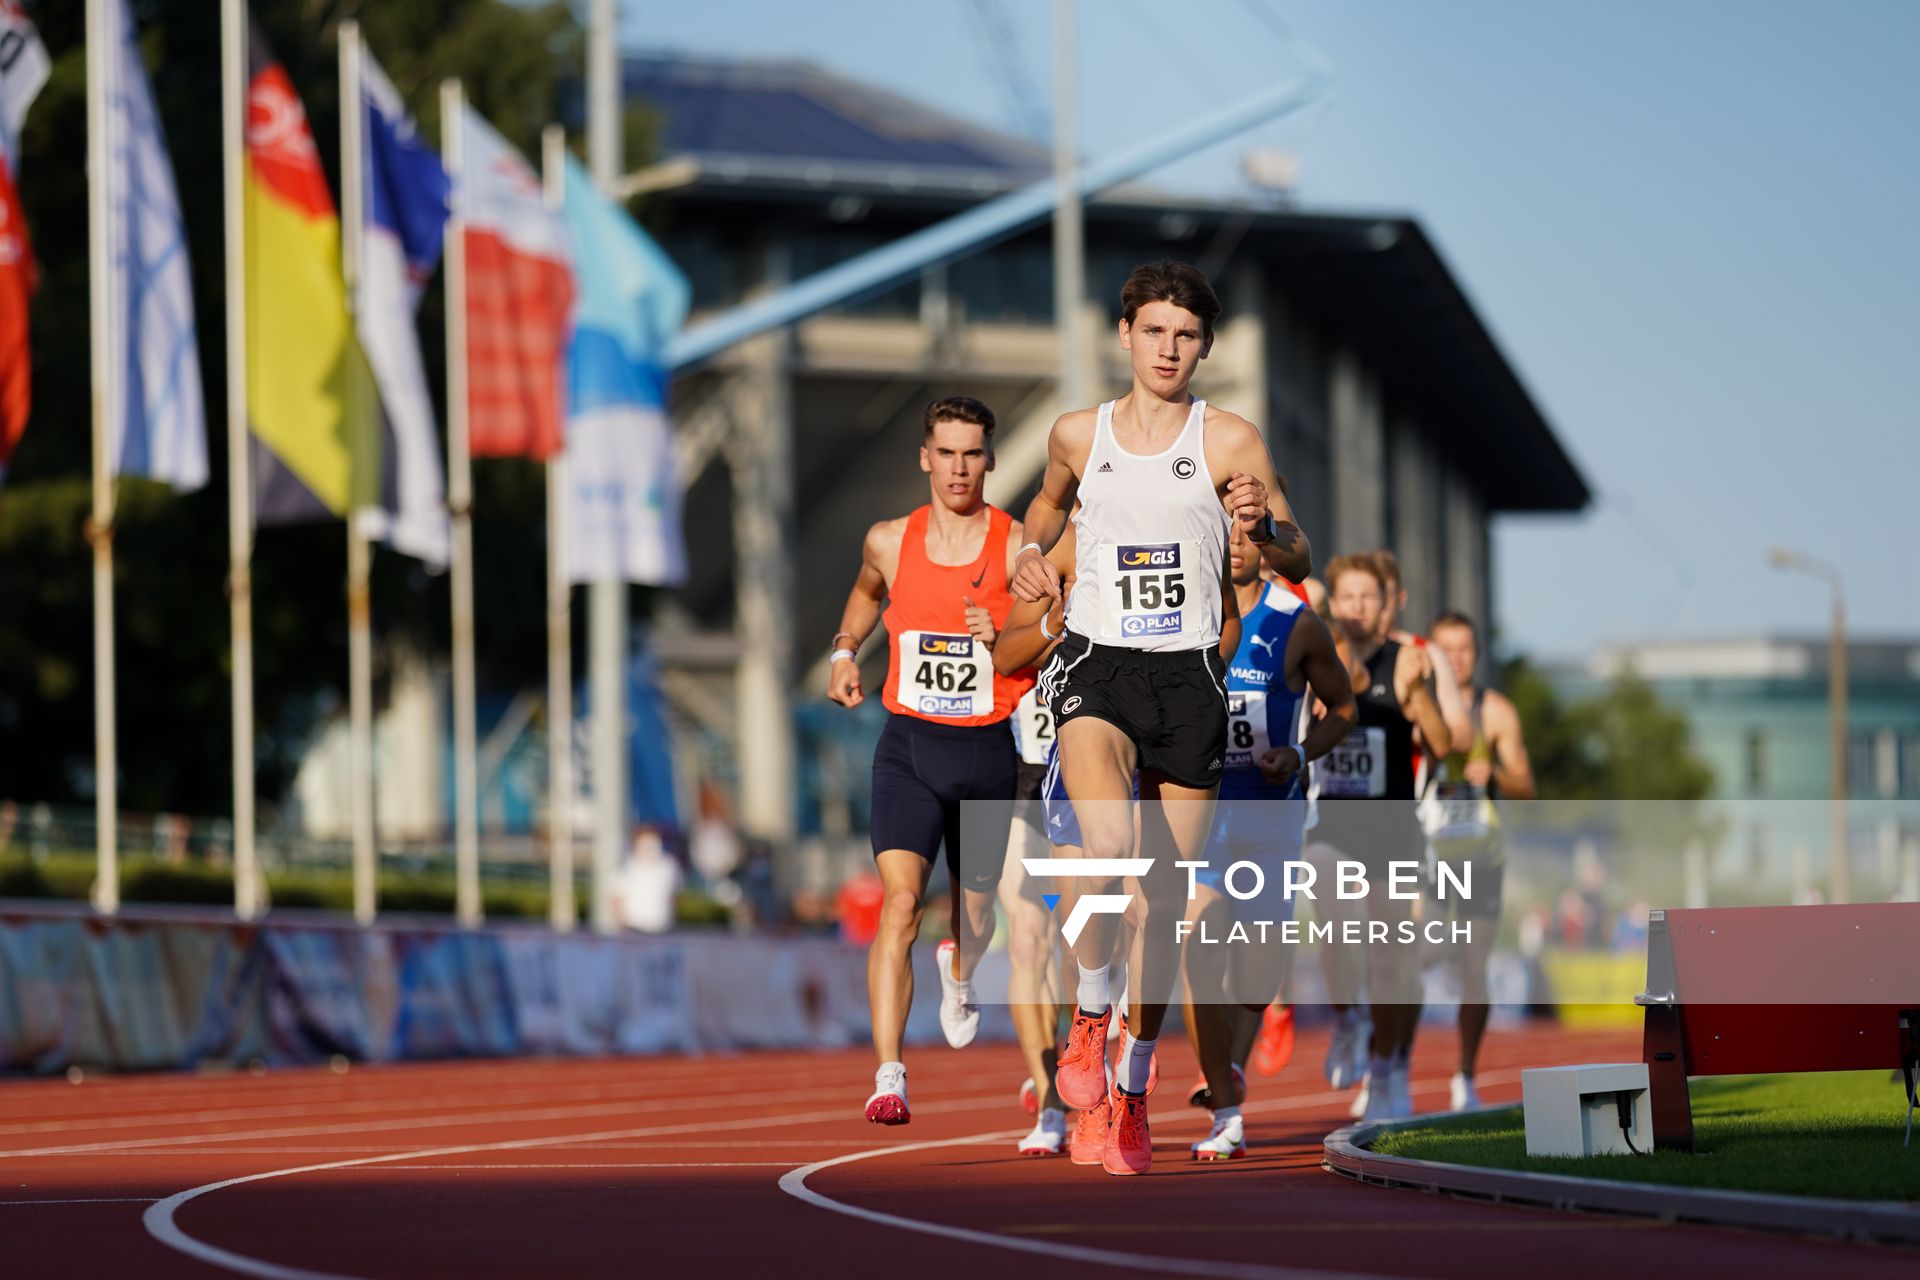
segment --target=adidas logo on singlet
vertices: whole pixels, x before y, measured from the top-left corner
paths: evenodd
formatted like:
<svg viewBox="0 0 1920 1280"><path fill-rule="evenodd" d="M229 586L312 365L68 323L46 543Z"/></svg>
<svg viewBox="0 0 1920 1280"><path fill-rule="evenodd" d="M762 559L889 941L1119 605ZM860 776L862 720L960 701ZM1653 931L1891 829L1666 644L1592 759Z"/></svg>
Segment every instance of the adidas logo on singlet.
<svg viewBox="0 0 1920 1280"><path fill-rule="evenodd" d="M1102 465L1097 469L1097 473L1110 473L1113 469L1110 462L1103 461Z"/></svg>

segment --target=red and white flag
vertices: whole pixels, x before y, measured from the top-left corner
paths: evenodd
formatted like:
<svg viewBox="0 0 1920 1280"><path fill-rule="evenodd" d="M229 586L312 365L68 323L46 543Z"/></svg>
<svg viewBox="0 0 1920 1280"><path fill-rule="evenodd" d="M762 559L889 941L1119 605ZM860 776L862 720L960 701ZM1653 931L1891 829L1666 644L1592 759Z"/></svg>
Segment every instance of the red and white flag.
<svg viewBox="0 0 1920 1280"><path fill-rule="evenodd" d="M463 110L461 172L456 176L457 208L465 223L464 235L470 455L477 457L519 456L545 460L560 452L563 440L563 362L575 290L566 226L563 217L546 206L540 180L532 167L469 106Z"/></svg>
<svg viewBox="0 0 1920 1280"><path fill-rule="evenodd" d="M30 364L28 303L36 282L25 217L17 194L18 140L26 112L49 74L50 60L36 30L13 0L0 0L0 479L25 428L30 408Z"/></svg>

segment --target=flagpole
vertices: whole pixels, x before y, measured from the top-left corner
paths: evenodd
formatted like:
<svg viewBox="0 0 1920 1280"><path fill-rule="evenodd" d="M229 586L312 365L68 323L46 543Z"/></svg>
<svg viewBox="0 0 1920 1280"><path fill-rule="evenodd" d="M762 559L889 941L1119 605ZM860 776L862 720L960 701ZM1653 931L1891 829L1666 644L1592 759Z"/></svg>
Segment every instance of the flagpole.
<svg viewBox="0 0 1920 1280"><path fill-rule="evenodd" d="M117 372L112 362L110 275L108 223L112 208L107 79L117 51L108 41L108 0L88 0L85 14L90 253L92 513L88 531L93 551L94 645L96 758L95 767L97 864L92 903L101 914L115 914L120 903L117 852L117 768L113 569L114 500L109 423Z"/></svg>
<svg viewBox="0 0 1920 1280"><path fill-rule="evenodd" d="M356 507L361 495L356 484L346 517L350 716L349 771L354 916L358 924L372 924L377 912L377 865L373 801L371 635L369 589L371 550ZM362 50L357 20L343 21L339 37L342 166L342 265L349 318L357 314L357 284L363 260L365 120L361 80Z"/></svg>
<svg viewBox="0 0 1920 1280"><path fill-rule="evenodd" d="M451 522L452 666L455 768L456 914L461 926L477 926L482 920L477 837L477 788L470 463L464 238L464 195L461 188L463 91L458 79L445 79L441 85L442 142L444 163L453 189L451 215L446 224L445 271L449 446L448 453L448 499Z"/></svg>
<svg viewBox="0 0 1920 1280"><path fill-rule="evenodd" d="M250 558L252 545L248 417L245 270L244 134L247 110L247 24L245 0L222 0L223 145L226 296L230 578L234 758L233 868L236 916L253 919L260 911L254 837L254 746Z"/></svg>
<svg viewBox="0 0 1920 1280"><path fill-rule="evenodd" d="M623 853L627 811L626 705L624 672L628 642L627 585L616 577L591 583L589 593L593 797L595 809L592 918L595 929L606 934L614 930L613 885ZM603 193L611 194L621 175L621 148L615 0L592 0L588 46L588 119L591 166L595 183Z"/></svg>
<svg viewBox="0 0 1920 1280"><path fill-rule="evenodd" d="M571 589L567 560L568 513L564 453L547 461L548 691L550 922L560 932L573 931L577 920L574 883L573 812L574 789L572 672L570 647ZM549 209L560 210L564 205L565 173L565 143L563 127L550 123L542 135L544 192Z"/></svg>

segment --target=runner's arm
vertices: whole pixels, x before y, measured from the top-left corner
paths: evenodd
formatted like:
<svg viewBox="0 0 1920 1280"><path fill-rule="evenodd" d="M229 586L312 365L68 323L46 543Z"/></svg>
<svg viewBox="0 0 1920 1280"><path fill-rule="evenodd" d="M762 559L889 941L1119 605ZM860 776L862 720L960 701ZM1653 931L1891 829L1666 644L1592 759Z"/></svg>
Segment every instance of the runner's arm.
<svg viewBox="0 0 1920 1280"><path fill-rule="evenodd" d="M1538 794L1517 710L1512 701L1496 691L1488 690L1483 709L1483 717L1494 759L1493 783L1500 796L1512 799L1533 799Z"/></svg>
<svg viewBox="0 0 1920 1280"><path fill-rule="evenodd" d="M1287 648L1288 671L1298 670L1305 679L1301 690L1317 698L1325 709L1323 715L1312 720L1307 734L1297 746L1298 764L1291 762L1292 751L1285 745L1273 747L1259 761L1263 775L1273 784L1284 786L1311 761L1325 755L1351 732L1356 716L1350 677L1329 630L1318 617L1308 609L1295 624Z"/></svg>
<svg viewBox="0 0 1920 1280"><path fill-rule="evenodd" d="M1066 437L1075 415L1068 414L1055 421L1048 438L1048 459L1040 488L1022 520L1025 541L1016 559L1016 570L1010 587L1017 600L1033 602L1044 596L1061 597L1059 570L1047 557L1064 532L1077 494L1079 479L1072 462L1074 443ZM1028 554L1037 545L1040 555Z"/></svg>
<svg viewBox="0 0 1920 1280"><path fill-rule="evenodd" d="M1038 666L1064 633L1065 591L1059 599L1049 595L1032 602L1016 599L992 651L995 670L1005 677L1031 666ZM1047 560L1064 579L1071 576L1074 548L1071 531L1048 552Z"/></svg>
<svg viewBox="0 0 1920 1280"><path fill-rule="evenodd" d="M844 609L838 632L833 640L833 650L857 650L878 624L886 594L885 576L881 567L893 531L891 521L884 521L871 526L863 545L862 563ZM828 697L843 706L854 707L864 700L856 658L844 657L830 664Z"/></svg>
<svg viewBox="0 0 1920 1280"><path fill-rule="evenodd" d="M1440 712L1453 741L1457 743L1471 743L1473 735L1469 711L1449 663L1442 661L1431 662L1433 673L1433 687Z"/></svg>
<svg viewBox="0 0 1920 1280"><path fill-rule="evenodd" d="M1312 550L1305 534L1294 521L1293 514L1279 482L1265 443L1250 422L1228 415L1241 428L1229 436L1229 482L1222 498L1230 514L1250 527L1256 525L1264 512L1274 520L1274 536L1266 542L1258 542L1265 566L1292 582L1301 582L1312 574Z"/></svg>
<svg viewBox="0 0 1920 1280"><path fill-rule="evenodd" d="M1349 734L1358 716L1349 671L1327 626L1317 615L1307 612L1295 626L1289 649L1297 642L1300 646L1300 668L1307 686L1325 709L1325 714L1315 722L1301 744L1302 751L1308 761L1322 757Z"/></svg>
<svg viewBox="0 0 1920 1280"><path fill-rule="evenodd" d="M1429 678L1436 665L1425 650L1409 646L1401 649L1394 676L1397 696L1404 712L1420 733L1428 752L1439 759L1449 755L1453 750L1451 734L1429 687Z"/></svg>
<svg viewBox="0 0 1920 1280"><path fill-rule="evenodd" d="M1237 592L1231 578L1230 557L1230 552L1223 560L1221 587L1222 599L1222 617L1219 650L1223 663L1230 662L1239 649L1243 628L1243 622L1239 609Z"/></svg>
<svg viewBox="0 0 1920 1280"><path fill-rule="evenodd" d="M1028 667L1037 666L1057 642L1064 628L1064 602L1049 596L1038 602L1016 601L992 651L995 671L1004 676L1009 676ZM1041 625L1043 618L1051 638L1043 634Z"/></svg>

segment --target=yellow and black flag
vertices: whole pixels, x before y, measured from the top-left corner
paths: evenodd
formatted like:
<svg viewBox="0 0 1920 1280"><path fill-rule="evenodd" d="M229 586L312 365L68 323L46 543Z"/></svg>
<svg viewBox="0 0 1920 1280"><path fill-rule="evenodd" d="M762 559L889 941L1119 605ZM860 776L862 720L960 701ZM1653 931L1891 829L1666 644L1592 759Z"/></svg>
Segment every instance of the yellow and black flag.
<svg viewBox="0 0 1920 1280"><path fill-rule="evenodd" d="M342 273L341 226L302 104L288 76L255 27L250 38L244 164L247 409L252 438L253 514L256 525L340 518L378 500L378 410L366 361L355 337Z"/></svg>

